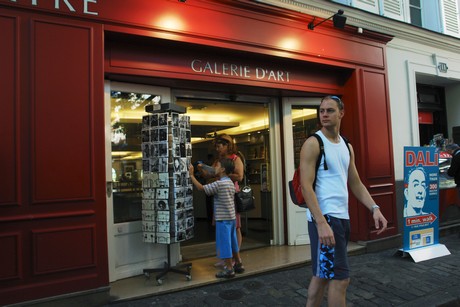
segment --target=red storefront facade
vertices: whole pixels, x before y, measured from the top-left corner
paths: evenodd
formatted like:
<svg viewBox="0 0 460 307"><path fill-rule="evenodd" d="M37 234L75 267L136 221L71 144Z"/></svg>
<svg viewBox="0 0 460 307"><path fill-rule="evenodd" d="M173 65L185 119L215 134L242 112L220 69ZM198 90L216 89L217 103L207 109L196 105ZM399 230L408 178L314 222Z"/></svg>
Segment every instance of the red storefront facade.
<svg viewBox="0 0 460 307"><path fill-rule="evenodd" d="M334 29L330 21L311 31L306 28L312 16L265 6L249 0L233 1L200 0L183 2L170 0L154 1L143 0L131 1L12 1L0 0L0 33L4 43L0 51L0 90L5 95L1 103L0 124L3 147L0 161L3 171L0 188L0 243L2 250L0 265L0 304L7 304L80 291L109 287L108 268L104 132L104 79L192 87L196 84L209 84L264 91L279 96L300 93L341 95L345 101L351 101L341 130L353 144L357 157L357 165L363 180L389 220L389 230L380 236L376 235L368 212L351 199L352 240L372 240L397 235L397 224L391 132L385 57L385 44L392 38L378 33L357 34L356 28Z"/></svg>

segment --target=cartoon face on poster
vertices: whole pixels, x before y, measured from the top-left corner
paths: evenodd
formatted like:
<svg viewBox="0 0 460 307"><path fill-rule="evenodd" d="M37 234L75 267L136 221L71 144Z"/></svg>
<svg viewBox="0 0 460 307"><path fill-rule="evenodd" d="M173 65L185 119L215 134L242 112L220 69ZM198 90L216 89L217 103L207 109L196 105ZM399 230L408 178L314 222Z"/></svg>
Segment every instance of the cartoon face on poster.
<svg viewBox="0 0 460 307"><path fill-rule="evenodd" d="M435 147L404 147L404 209L403 215L404 227L404 233L403 248L405 251L416 248L437 244L439 232L438 226L439 204L439 177L438 154Z"/></svg>

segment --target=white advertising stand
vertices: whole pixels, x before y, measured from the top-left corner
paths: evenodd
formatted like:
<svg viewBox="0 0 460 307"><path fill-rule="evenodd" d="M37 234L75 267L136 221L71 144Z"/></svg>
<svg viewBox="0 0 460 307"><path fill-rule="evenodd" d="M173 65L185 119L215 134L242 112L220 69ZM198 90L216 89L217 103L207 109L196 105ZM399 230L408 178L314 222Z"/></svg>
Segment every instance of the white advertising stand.
<svg viewBox="0 0 460 307"><path fill-rule="evenodd" d="M404 147L404 213L403 213L404 225L403 248L399 250L403 256L409 255L416 262L423 261L439 257L450 255L450 253L446 246L438 242L439 236L439 169L437 148L433 147Z"/></svg>
<svg viewBox="0 0 460 307"><path fill-rule="evenodd" d="M167 248L167 260L162 268L154 268L144 269L144 274L149 278L151 273L158 272L156 279L158 285L162 285L162 278L169 272L184 274L187 280L191 280L192 263L186 263L171 267L171 245L180 242L191 239L194 235L193 188L188 170L192 156L190 116L185 115L185 107L169 103L166 104L150 105L146 106L146 111L151 114L143 117L142 136L143 171L142 228L144 242L150 244L164 244Z"/></svg>

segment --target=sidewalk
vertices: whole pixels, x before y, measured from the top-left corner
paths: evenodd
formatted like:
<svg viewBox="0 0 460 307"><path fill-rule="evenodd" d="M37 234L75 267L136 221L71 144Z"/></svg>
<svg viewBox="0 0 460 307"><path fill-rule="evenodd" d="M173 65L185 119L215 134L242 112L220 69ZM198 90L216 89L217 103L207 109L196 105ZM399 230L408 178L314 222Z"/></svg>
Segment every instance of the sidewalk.
<svg viewBox="0 0 460 307"><path fill-rule="evenodd" d="M455 233L440 238L440 243L445 244L452 255L432 259L416 263L409 257L404 258L396 255L397 249L386 250L381 252L350 256L351 281L347 294L347 306L415 306L419 307L432 306L460 306L460 241L459 234ZM305 306L307 294L308 283L311 277L311 265L303 265L294 268L243 278L228 281L224 281L201 287L162 295L158 295L136 300L124 301L107 305L120 307L164 306Z"/></svg>

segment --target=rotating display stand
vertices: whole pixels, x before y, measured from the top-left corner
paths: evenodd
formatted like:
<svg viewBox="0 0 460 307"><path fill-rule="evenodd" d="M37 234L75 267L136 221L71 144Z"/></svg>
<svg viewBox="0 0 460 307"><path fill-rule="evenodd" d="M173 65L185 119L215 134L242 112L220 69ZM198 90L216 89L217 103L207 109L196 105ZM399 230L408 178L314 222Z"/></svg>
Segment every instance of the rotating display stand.
<svg viewBox="0 0 460 307"><path fill-rule="evenodd" d="M159 286L163 283L163 277L169 272L184 274L187 280L191 280L192 263L186 263L171 267L171 244L178 243L194 237L193 188L188 169L192 154L190 117L185 114L185 108L178 105L169 104L150 105L146 107L146 111L150 114L143 117L142 134L143 179L142 222L143 242L153 244L165 244L167 248L167 260L162 268L148 268L143 270L145 276L150 278L151 273L160 272L156 276L156 280Z"/></svg>

